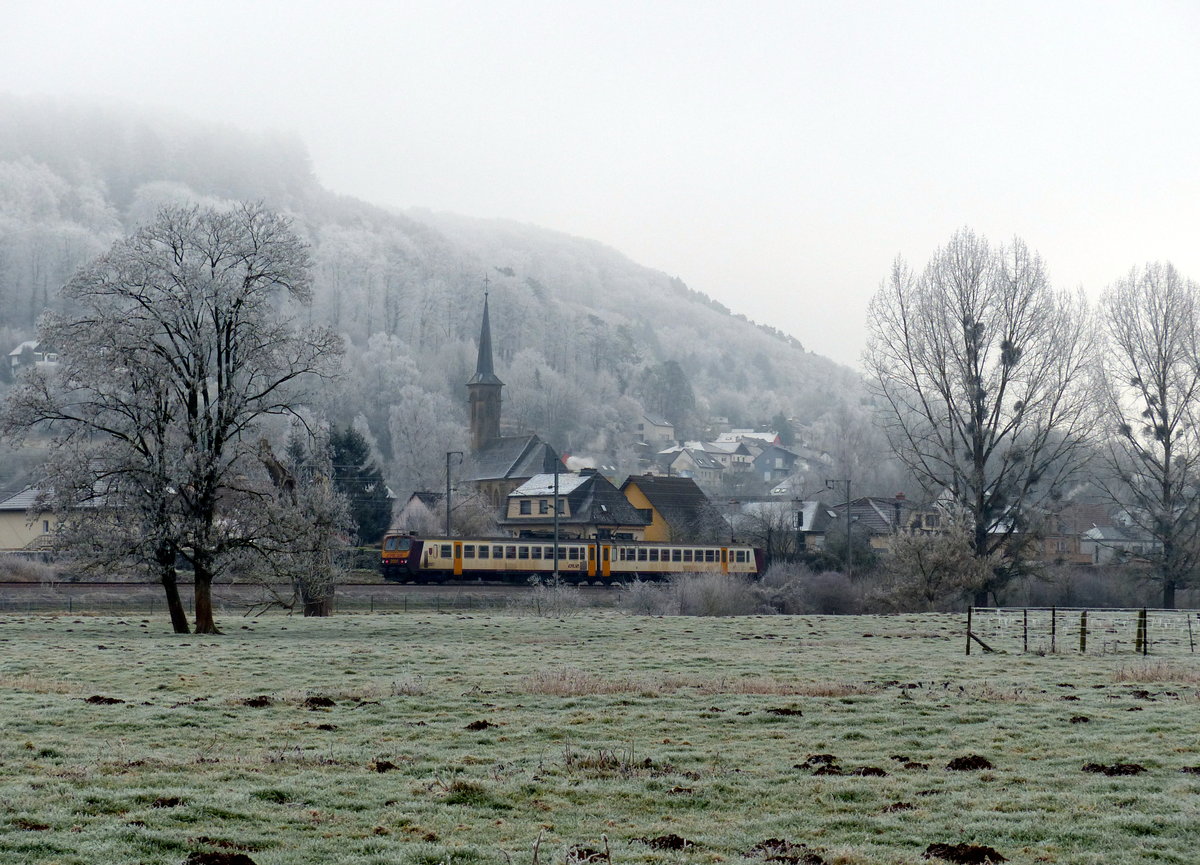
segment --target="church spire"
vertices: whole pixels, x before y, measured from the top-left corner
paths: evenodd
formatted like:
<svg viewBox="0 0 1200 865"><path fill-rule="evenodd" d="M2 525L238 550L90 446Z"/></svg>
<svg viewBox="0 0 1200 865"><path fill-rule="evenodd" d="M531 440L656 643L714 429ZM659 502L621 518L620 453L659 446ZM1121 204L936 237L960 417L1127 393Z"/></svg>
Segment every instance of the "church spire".
<svg viewBox="0 0 1200 865"><path fill-rule="evenodd" d="M501 394L503 383L494 373L488 302L487 279L485 275L485 295L481 329L478 346L477 366L475 373L467 383L470 417L471 449L476 452L482 449L490 442L500 437Z"/></svg>

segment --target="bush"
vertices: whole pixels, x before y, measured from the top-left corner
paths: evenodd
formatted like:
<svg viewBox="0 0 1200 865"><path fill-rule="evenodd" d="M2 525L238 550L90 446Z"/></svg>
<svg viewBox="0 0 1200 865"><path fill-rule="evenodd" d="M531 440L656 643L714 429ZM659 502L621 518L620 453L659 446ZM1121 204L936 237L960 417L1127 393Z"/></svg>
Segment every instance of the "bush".
<svg viewBox="0 0 1200 865"><path fill-rule="evenodd" d="M60 569L54 564L48 563L34 557L18 554L0 555L0 580L8 582L37 583L49 583L61 580Z"/></svg>
<svg viewBox="0 0 1200 865"><path fill-rule="evenodd" d="M747 579L730 574L704 574L700 575L682 575L672 580L671 588L678 598L679 614L699 616L723 616L746 615L763 612L763 604Z"/></svg>

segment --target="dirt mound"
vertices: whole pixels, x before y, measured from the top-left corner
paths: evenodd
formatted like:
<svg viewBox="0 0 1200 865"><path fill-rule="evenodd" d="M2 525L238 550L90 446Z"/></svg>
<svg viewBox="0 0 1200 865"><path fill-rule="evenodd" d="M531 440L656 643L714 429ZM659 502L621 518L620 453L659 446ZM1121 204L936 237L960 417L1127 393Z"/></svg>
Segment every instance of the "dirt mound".
<svg viewBox="0 0 1200 865"><path fill-rule="evenodd" d="M802 710L794 706L785 706L772 708L765 710L770 714L781 716L802 716L803 714Z"/></svg>
<svg viewBox="0 0 1200 865"><path fill-rule="evenodd" d="M1090 718L1086 716L1074 716L1070 718L1070 723L1073 724L1090 723Z"/></svg>
<svg viewBox="0 0 1200 865"><path fill-rule="evenodd" d="M930 767L929 764L914 761L910 761L903 764L902 768L909 770L928 771Z"/></svg>
<svg viewBox="0 0 1200 865"><path fill-rule="evenodd" d="M256 865L253 859L244 853L238 852L193 852L184 860L183 865Z"/></svg>
<svg viewBox="0 0 1200 865"><path fill-rule="evenodd" d="M337 705L333 699L326 696L313 695L307 698L303 701L302 705L308 709L329 708Z"/></svg>
<svg viewBox="0 0 1200 865"><path fill-rule="evenodd" d="M650 838L641 838L635 839L654 849L665 850L681 850L695 846L693 842L673 833Z"/></svg>
<svg viewBox="0 0 1200 865"><path fill-rule="evenodd" d="M380 759L369 764L369 768L378 773L383 773L396 770L400 767L388 760Z"/></svg>
<svg viewBox="0 0 1200 865"><path fill-rule="evenodd" d="M833 764L821 765L813 774L816 776L840 776L845 774L841 768Z"/></svg>
<svg viewBox="0 0 1200 865"><path fill-rule="evenodd" d="M866 777L887 777L888 773L880 767L864 766L851 770L848 774L853 776Z"/></svg>
<svg viewBox="0 0 1200 865"><path fill-rule="evenodd" d="M978 865L978 863L996 863L1008 860L992 847L962 843L953 845L944 843L931 843L922 855L924 859L938 858L947 861L964 865Z"/></svg>
<svg viewBox="0 0 1200 865"><path fill-rule="evenodd" d="M1110 766L1096 763L1087 763L1082 767L1082 771L1092 773L1103 774L1110 777L1117 776L1128 776L1141 774L1147 771L1144 766L1139 764L1125 763L1114 764Z"/></svg>
<svg viewBox="0 0 1200 865"><path fill-rule="evenodd" d="M575 845L567 851L566 858L567 865L587 865L587 863L611 863L610 855L606 851L599 850L581 845Z"/></svg>
<svg viewBox="0 0 1200 865"><path fill-rule="evenodd" d="M992 763L984 757L977 755L968 755L952 759L946 766L947 769L957 771L965 771L991 769L994 768Z"/></svg>
<svg viewBox="0 0 1200 865"><path fill-rule="evenodd" d="M771 838L760 842L749 849L745 855L752 857L761 858L765 861L784 863L784 865L825 865L825 861L822 857L802 843L791 842L784 839Z"/></svg>
<svg viewBox="0 0 1200 865"><path fill-rule="evenodd" d="M464 729L471 731L479 731L498 726L487 720L477 720L466 725Z"/></svg>
<svg viewBox="0 0 1200 865"><path fill-rule="evenodd" d="M805 764L809 766L830 765L837 762L836 756L829 754L816 754L810 755L806 758Z"/></svg>
<svg viewBox="0 0 1200 865"><path fill-rule="evenodd" d="M151 804L151 808L171 808L183 806L185 804L185 800L177 796L171 796L167 797L160 797L154 800Z"/></svg>
<svg viewBox="0 0 1200 865"><path fill-rule="evenodd" d="M915 805L908 802L898 801L887 806L882 809L882 813L896 813L908 811L917 809Z"/></svg>
<svg viewBox="0 0 1200 865"><path fill-rule="evenodd" d="M260 695L243 700L243 705L253 708L259 708L271 706L273 702L270 697L264 695Z"/></svg>
<svg viewBox="0 0 1200 865"><path fill-rule="evenodd" d="M122 699L99 695L93 695L85 698L84 702L96 705L113 705L126 703L126 701Z"/></svg>
<svg viewBox="0 0 1200 865"><path fill-rule="evenodd" d="M1200 775L1200 766L1192 766L1190 767L1183 767L1179 770L1181 773L1195 775Z"/></svg>

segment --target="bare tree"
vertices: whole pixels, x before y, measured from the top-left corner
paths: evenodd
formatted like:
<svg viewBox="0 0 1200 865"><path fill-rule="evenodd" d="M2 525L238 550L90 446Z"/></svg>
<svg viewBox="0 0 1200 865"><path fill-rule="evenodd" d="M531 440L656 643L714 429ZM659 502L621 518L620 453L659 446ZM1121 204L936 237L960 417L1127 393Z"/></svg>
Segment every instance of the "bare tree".
<svg viewBox="0 0 1200 865"><path fill-rule="evenodd" d="M195 631L217 633L211 601L211 583L234 556L254 543L265 529L259 516L266 492L253 476L263 474L256 453L258 424L267 415L292 413L313 377L327 374L341 350L341 339L325 329L300 330L287 314L289 302L308 302L308 252L284 218L248 203L227 211L180 206L161 210L155 222L114 245L109 252L78 273L63 290L65 314L44 318L41 337L60 348L61 367L56 375L35 375L11 394L7 426L18 428L49 422L60 428L55 453L77 466L74 499L91 499L112 513L134 512L139 518L126 524L130 554L143 558L151 551L166 585L179 555L191 564L195 581Z"/></svg>
<svg viewBox="0 0 1200 865"><path fill-rule="evenodd" d="M1200 285L1185 279L1169 264L1150 264L1111 285L1100 301L1107 344L1099 363L1108 414L1117 420L1107 435L1105 451L1111 474L1102 481L1112 499L1123 507L1131 522L1156 542L1157 550L1146 555L1153 560L1162 586L1163 607L1174 608L1176 589L1188 585L1200 560L1200 487L1197 476L1200 460Z"/></svg>
<svg viewBox="0 0 1200 865"><path fill-rule="evenodd" d="M1060 496L1085 459L1085 445L1095 423L1094 403L1085 386L1092 348L1088 316L1081 296L1052 291L1041 259L1018 239L1009 247L991 248L985 239L963 229L935 254L919 277L899 259L871 304L867 352L868 384L883 406L881 417L893 449L931 494L948 493L970 524L974 554L980 560L1001 552L1003 559L976 594L976 603L985 603L1019 566L1019 536L1040 504Z"/></svg>

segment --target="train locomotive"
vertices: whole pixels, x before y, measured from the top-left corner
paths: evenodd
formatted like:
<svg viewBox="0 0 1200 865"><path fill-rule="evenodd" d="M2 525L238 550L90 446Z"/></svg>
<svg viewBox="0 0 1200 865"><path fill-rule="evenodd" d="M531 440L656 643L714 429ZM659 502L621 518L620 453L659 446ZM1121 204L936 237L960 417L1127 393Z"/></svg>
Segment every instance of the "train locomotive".
<svg viewBox="0 0 1200 865"><path fill-rule="evenodd" d="M407 534L389 533L382 542L381 569L384 579L396 582L435 583L467 579L522 583L553 576L555 569L555 543L551 540L532 538L422 538ZM683 544L611 539L560 539L557 545L558 575L563 582L610 584L618 582L662 580L675 574L728 573L756 576L764 570L763 551L744 544Z"/></svg>

